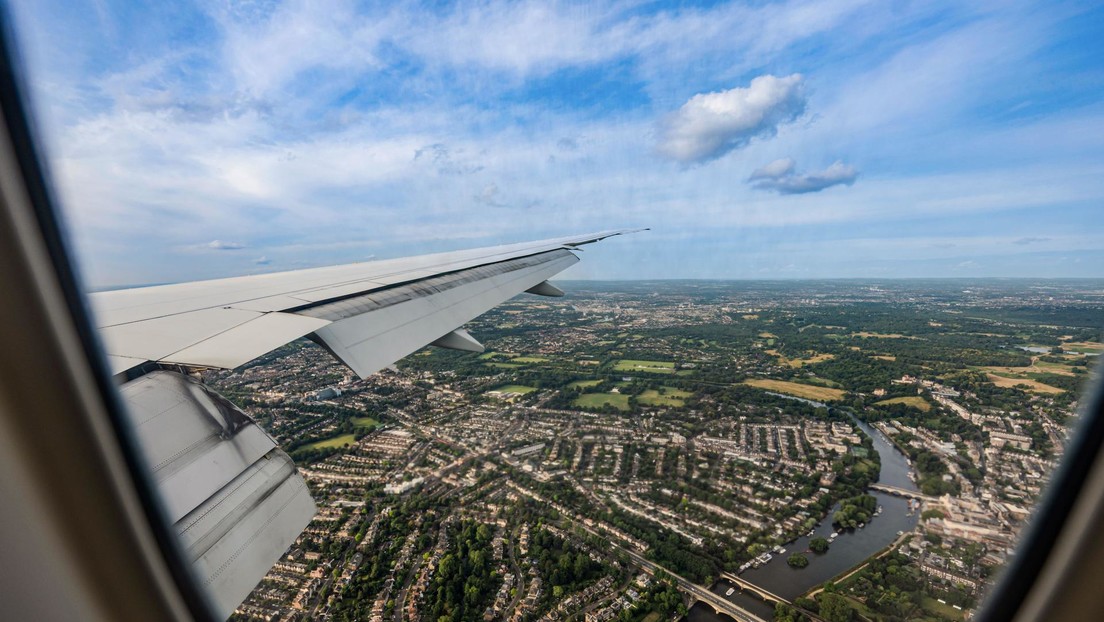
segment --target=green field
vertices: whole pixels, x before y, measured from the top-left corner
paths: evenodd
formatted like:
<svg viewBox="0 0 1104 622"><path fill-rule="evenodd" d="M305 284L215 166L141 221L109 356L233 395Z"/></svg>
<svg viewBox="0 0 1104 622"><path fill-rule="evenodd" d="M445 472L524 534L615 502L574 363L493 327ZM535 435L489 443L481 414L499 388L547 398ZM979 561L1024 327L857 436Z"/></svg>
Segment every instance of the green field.
<svg viewBox="0 0 1104 622"><path fill-rule="evenodd" d="M618 361L614 366L614 371L627 372L640 372L670 374L674 372L675 362L654 361L622 359Z"/></svg>
<svg viewBox="0 0 1104 622"><path fill-rule="evenodd" d="M663 392L656 390L646 390L637 398L640 403L647 405L681 407L685 405L685 398L690 397L693 393L668 387L664 387Z"/></svg>
<svg viewBox="0 0 1104 622"><path fill-rule="evenodd" d="M505 385L492 390L504 394L523 395L534 392L535 392L538 388L524 385Z"/></svg>
<svg viewBox="0 0 1104 622"><path fill-rule="evenodd" d="M575 381L568 384L567 388L571 389L576 388L587 388L596 386L602 383L602 380L582 380L578 381Z"/></svg>
<svg viewBox="0 0 1104 622"><path fill-rule="evenodd" d="M620 410L624 411L629 409L628 400L628 395L613 393L588 393L580 396L573 401L574 405L584 408L601 408L603 405L608 404Z"/></svg>
<svg viewBox="0 0 1104 622"><path fill-rule="evenodd" d="M543 357L533 356L524 356L511 359L510 360L511 363L543 363L548 361L548 359Z"/></svg>
<svg viewBox="0 0 1104 622"><path fill-rule="evenodd" d="M340 448L345 445L350 445L354 444L356 440L354 434L345 434L339 436L309 444L306 449Z"/></svg>
<svg viewBox="0 0 1104 622"><path fill-rule="evenodd" d="M963 611L954 609L951 605L938 602L938 600L929 596L924 596L921 603L923 608L929 612L953 620L958 620L965 619L965 615Z"/></svg>
<svg viewBox="0 0 1104 622"><path fill-rule="evenodd" d="M522 367L522 365L513 363L503 363L493 362L491 363L485 363L487 366L500 369L517 369Z"/></svg>
<svg viewBox="0 0 1104 622"><path fill-rule="evenodd" d="M917 408L924 412L929 412L931 409L931 404L921 397L917 396L910 396L906 397L901 397L884 400L875 403L875 405L882 405L903 404Z"/></svg>
<svg viewBox="0 0 1104 622"><path fill-rule="evenodd" d="M375 418L364 416L366 417L355 417L351 419L355 427L363 427L376 426L379 422Z"/></svg>

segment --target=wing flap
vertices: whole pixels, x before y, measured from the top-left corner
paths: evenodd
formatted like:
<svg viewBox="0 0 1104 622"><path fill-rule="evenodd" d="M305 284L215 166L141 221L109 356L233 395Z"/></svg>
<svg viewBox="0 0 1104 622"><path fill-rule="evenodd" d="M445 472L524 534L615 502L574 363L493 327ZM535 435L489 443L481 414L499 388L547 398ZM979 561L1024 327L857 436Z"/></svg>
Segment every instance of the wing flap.
<svg viewBox="0 0 1104 622"><path fill-rule="evenodd" d="M138 444L153 472L158 493L198 582L205 586L218 614L227 618L304 529L316 511L307 486L289 457L245 413L194 379L175 372L154 371L123 385L121 390Z"/></svg>
<svg viewBox="0 0 1104 622"><path fill-rule="evenodd" d="M501 271L492 275L457 273L448 276L447 283L437 283L430 286L416 284L356 299L351 299L300 311L335 319L333 323L314 332L314 337L362 378L446 335L483 313L558 273L579 260L572 253L563 250L514 261L515 265L496 264L496 269L478 268L488 272Z"/></svg>

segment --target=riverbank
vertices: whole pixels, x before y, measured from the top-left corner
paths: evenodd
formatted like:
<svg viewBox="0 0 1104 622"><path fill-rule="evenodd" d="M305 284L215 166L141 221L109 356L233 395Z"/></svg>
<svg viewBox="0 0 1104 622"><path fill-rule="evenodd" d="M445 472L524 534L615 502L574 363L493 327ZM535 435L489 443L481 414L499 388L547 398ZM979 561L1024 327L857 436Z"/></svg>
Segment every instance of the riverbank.
<svg viewBox="0 0 1104 622"><path fill-rule="evenodd" d="M790 568L781 555L760 568L749 570L741 575L742 579L790 601L800 596L815 592L826 582L840 580L864 567L871 560L892 550L916 528L920 512L910 512L907 499L869 490L884 511L862 529L844 530L834 539L828 552L822 555L809 554L810 565L802 569ZM879 431L851 415L854 421L872 440L881 462L879 483L908 490L918 490L910 475L911 465L907 457ZM773 617L774 606L741 591L739 587L721 579L710 590L723 596L767 621ZM835 531L830 523L830 518L838 508L838 503L811 536L803 536L786 546L787 550L800 552L807 551L812 537L830 537ZM690 610L686 622L716 622L730 620L725 616L719 616L705 606L699 604ZM798 398L793 398L819 407L825 405ZM726 595L731 587L734 593Z"/></svg>

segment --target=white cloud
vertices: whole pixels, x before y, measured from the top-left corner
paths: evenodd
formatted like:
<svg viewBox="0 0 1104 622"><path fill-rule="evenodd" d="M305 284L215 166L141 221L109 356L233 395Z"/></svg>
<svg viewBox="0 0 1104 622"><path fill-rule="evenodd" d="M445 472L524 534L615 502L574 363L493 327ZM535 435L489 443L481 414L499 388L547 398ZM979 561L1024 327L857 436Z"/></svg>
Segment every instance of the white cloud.
<svg viewBox="0 0 1104 622"><path fill-rule="evenodd" d="M806 105L803 75L794 74L784 77L765 75L753 79L747 88L739 87L725 91L695 95L678 110L662 122L659 150L663 155L685 164L700 163L718 158L735 149L745 146L754 138L768 138L776 135L779 125L793 121L804 113Z"/></svg>
<svg viewBox="0 0 1104 622"><path fill-rule="evenodd" d="M775 179L792 174L796 164L792 158L783 158L774 161L754 171L748 180L752 181L763 179Z"/></svg>
<svg viewBox="0 0 1104 622"><path fill-rule="evenodd" d="M795 161L789 158L784 158L772 162L754 171L748 179L757 189L774 191L783 194L801 194L817 192L836 185L852 185L858 177L858 170L854 167L838 160L823 171L799 174L795 173Z"/></svg>
<svg viewBox="0 0 1104 622"><path fill-rule="evenodd" d="M241 250L247 247L243 244L238 242L233 242L218 240L214 240L202 245L202 248L214 250Z"/></svg>

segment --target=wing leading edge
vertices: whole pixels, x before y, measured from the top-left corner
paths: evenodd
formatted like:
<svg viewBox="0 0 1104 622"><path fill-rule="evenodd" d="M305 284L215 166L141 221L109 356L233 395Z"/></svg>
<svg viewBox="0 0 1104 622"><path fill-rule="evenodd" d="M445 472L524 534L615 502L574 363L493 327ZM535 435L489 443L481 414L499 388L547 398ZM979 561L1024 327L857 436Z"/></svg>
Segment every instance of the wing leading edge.
<svg viewBox="0 0 1104 622"><path fill-rule="evenodd" d="M302 336L310 336L363 378L428 344L478 352L483 347L461 327L470 320L522 292L562 297L564 293L546 281L579 260L572 251L578 246L631 231L617 230L529 243L319 269L92 294L98 326L138 441L150 467L166 513L196 580L205 587L215 613L227 618L312 520L316 509L306 484L290 458L248 415L194 378L167 368L234 368Z"/></svg>
<svg viewBox="0 0 1104 622"><path fill-rule="evenodd" d="M549 296L559 291L543 282L578 260L572 251L579 246L635 230L614 230L576 236L455 252L307 270L95 293L90 298L113 373L121 374L153 362L199 367L234 368L299 337L310 335L363 377L442 337L496 305L527 290Z"/></svg>

